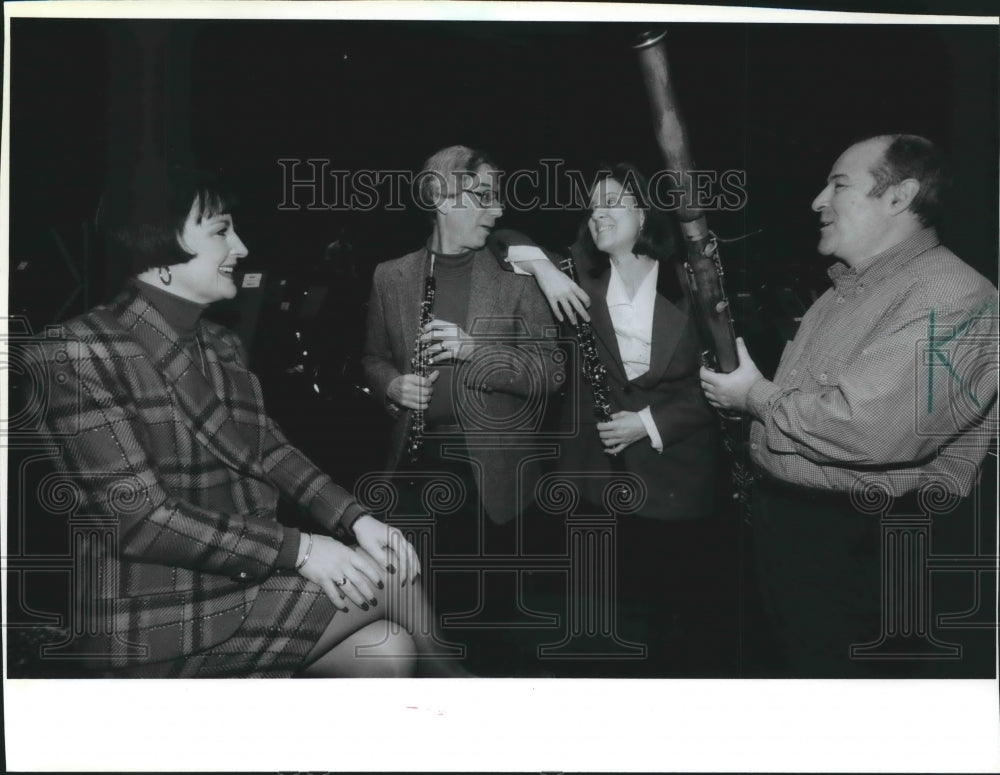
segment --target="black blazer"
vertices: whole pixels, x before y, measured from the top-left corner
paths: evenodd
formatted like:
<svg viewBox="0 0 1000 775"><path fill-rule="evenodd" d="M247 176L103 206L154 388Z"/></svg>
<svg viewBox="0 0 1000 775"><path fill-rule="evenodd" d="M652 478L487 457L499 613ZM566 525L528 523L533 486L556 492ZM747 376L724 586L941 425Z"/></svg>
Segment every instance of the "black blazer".
<svg viewBox="0 0 1000 775"><path fill-rule="evenodd" d="M699 384L700 352L694 322L685 311L686 304L672 304L663 291L669 285L671 268L661 264L654 310L650 369L635 380L627 379L606 301L610 268L595 278L590 275L591 264L574 249L581 286L591 298L590 317L601 360L607 368L612 411L639 411L648 405L664 446L659 454L645 438L628 446L616 459L607 455L598 435L591 388L576 368L570 390L576 390L576 401L567 401L563 421L576 430L571 441L563 443L558 467L561 471L609 474L622 469L638 476L645 488L645 503L635 512L639 516L667 520L700 518L714 512L718 466L721 462L721 437L719 423L704 397ZM601 505L607 476L579 477L583 497L594 505Z"/></svg>

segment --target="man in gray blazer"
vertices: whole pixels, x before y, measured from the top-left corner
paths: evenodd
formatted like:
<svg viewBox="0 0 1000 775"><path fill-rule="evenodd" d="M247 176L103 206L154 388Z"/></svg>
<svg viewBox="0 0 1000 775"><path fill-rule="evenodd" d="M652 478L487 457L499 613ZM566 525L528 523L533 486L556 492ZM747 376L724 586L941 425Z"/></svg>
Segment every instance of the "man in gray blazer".
<svg viewBox="0 0 1000 775"><path fill-rule="evenodd" d="M500 262L507 245L525 241L520 235L492 231L503 210L498 195L498 170L485 154L463 146L451 146L432 155L420 173L420 205L430 213L434 229L425 247L377 267L369 306L363 364L369 386L395 420L390 436L388 462L389 470L410 472L413 498L435 475L459 483L466 497L463 507L442 509L435 516L435 546L438 554L480 555L487 543L501 541L504 553L513 553L516 518L531 497L534 483L526 480L523 462L533 453L525 447L538 432L549 403L564 378L555 325L545 299L535 285L504 270ZM433 277L434 291L427 295L427 277Z"/></svg>

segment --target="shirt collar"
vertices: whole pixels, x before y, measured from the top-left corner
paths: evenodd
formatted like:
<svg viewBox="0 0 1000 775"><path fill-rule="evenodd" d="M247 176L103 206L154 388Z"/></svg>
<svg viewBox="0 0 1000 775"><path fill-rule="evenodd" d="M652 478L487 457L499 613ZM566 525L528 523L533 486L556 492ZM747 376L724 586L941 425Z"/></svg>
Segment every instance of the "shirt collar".
<svg viewBox="0 0 1000 775"><path fill-rule="evenodd" d="M939 245L939 239L935 228L927 227L917 232L901 242L874 257L858 270L839 262L828 269L828 275L836 288L840 288L845 285L852 285L860 282L875 283L898 271L915 257Z"/></svg>
<svg viewBox="0 0 1000 775"><path fill-rule="evenodd" d="M610 266L611 272L606 298L608 307L619 305L651 306L655 301L659 262L655 262L637 289L634 298L629 299L623 279L612 261Z"/></svg>

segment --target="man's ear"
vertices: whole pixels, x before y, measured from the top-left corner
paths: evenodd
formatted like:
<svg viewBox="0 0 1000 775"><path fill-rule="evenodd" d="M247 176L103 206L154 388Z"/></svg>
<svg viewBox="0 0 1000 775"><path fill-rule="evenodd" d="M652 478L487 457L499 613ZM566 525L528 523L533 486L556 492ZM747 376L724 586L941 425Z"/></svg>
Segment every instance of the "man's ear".
<svg viewBox="0 0 1000 775"><path fill-rule="evenodd" d="M889 205L891 213L895 215L905 211L909 208L920 189L920 185L918 181L912 178L908 178L890 187L889 192Z"/></svg>

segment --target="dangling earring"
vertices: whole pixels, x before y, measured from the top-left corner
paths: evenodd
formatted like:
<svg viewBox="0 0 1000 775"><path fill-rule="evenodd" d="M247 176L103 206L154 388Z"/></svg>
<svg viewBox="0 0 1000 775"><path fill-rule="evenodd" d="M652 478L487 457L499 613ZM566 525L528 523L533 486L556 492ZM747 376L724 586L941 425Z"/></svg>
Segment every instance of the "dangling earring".
<svg viewBox="0 0 1000 775"><path fill-rule="evenodd" d="M166 286L170 285L172 280L172 276L169 267L161 266L158 271L159 273L159 278L162 284Z"/></svg>

